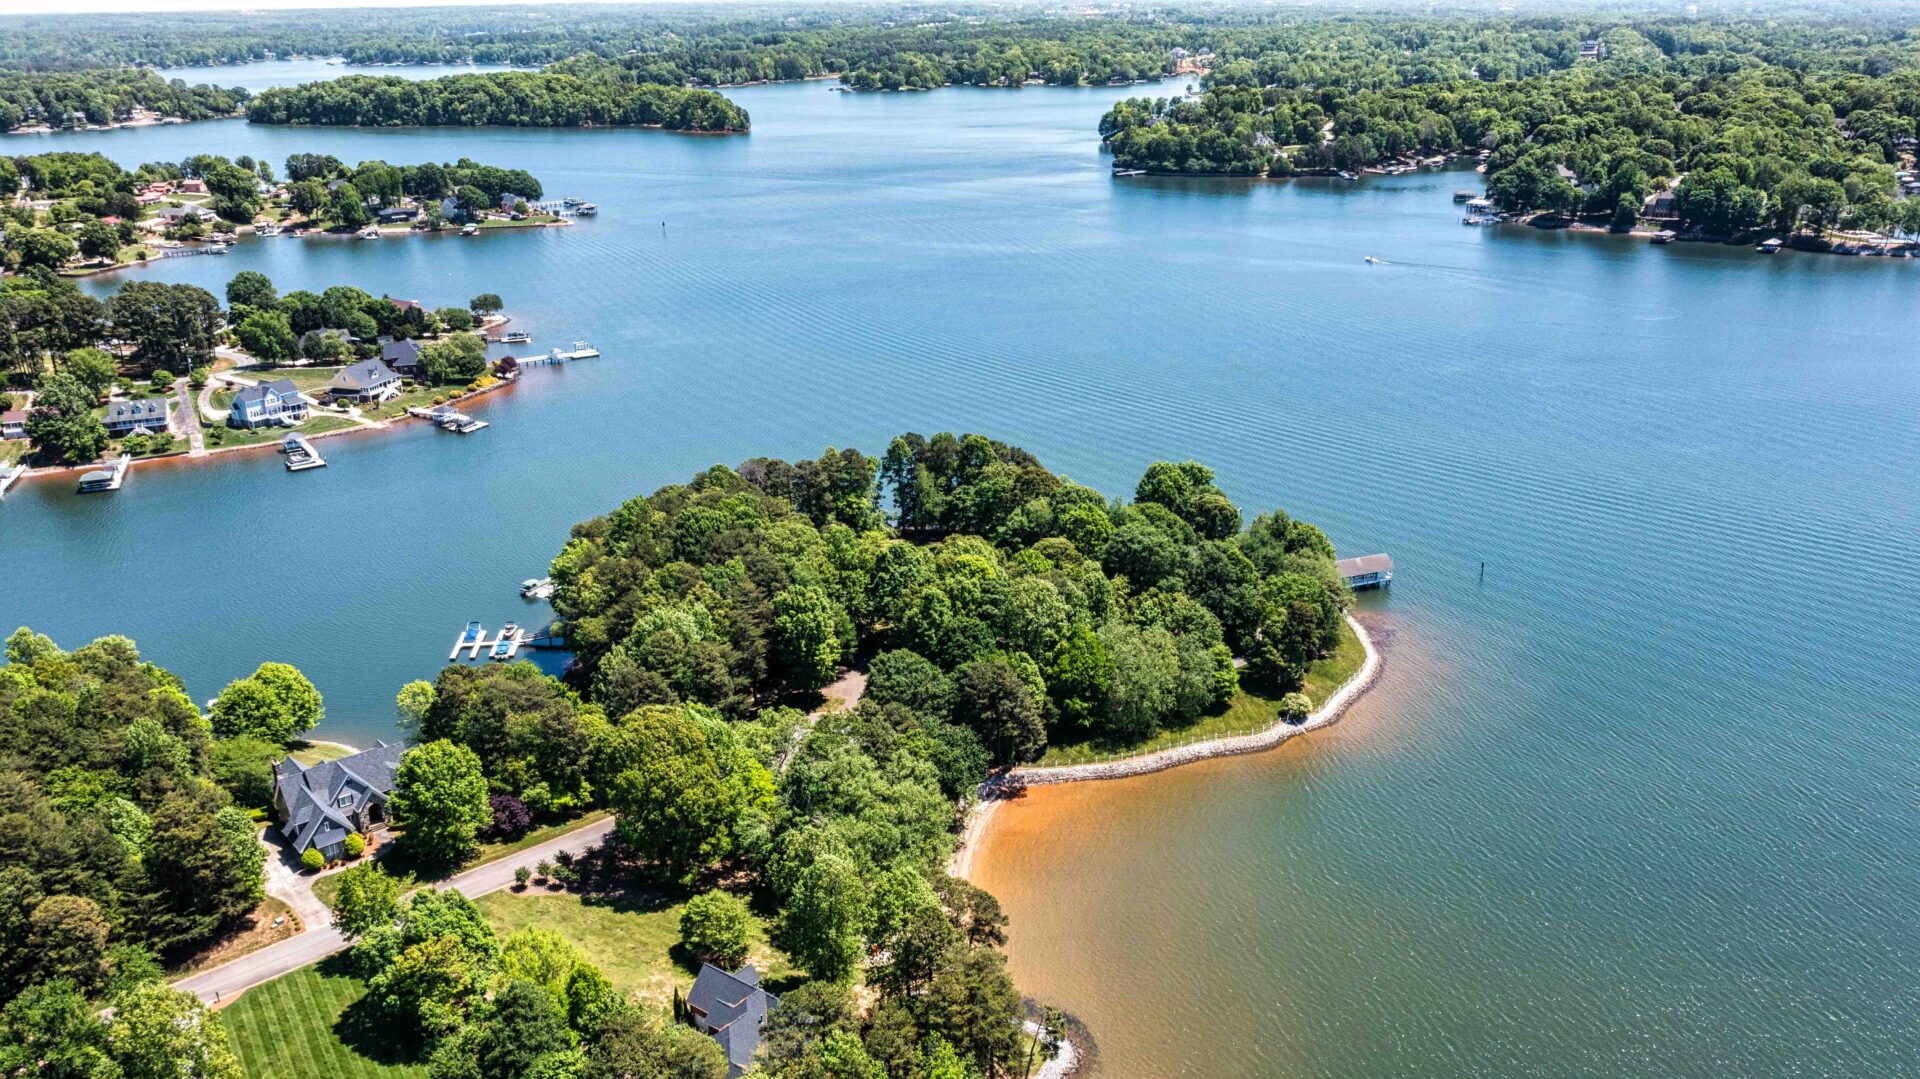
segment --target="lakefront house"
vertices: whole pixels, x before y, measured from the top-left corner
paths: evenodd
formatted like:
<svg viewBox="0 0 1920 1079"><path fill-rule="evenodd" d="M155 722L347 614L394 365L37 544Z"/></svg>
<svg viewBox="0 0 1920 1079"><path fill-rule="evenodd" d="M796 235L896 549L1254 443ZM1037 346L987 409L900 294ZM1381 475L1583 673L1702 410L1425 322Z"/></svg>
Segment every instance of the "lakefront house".
<svg viewBox="0 0 1920 1079"><path fill-rule="evenodd" d="M163 432L168 429L168 400L164 398L147 398L136 400L116 400L109 403L103 423L109 434L115 437Z"/></svg>
<svg viewBox="0 0 1920 1079"><path fill-rule="evenodd" d="M230 406L229 422L232 427L251 429L271 425L291 425L304 421L308 415L308 405L295 384L286 378L244 387L235 394Z"/></svg>
<svg viewBox="0 0 1920 1079"><path fill-rule="evenodd" d="M274 805L282 820L281 830L296 857L313 848L330 861L342 857L347 836L356 833L364 835L384 827L390 818L386 807L394 787L394 774L407 746L397 743L379 743L373 748L344 758L303 766L289 756L274 765Z"/></svg>
<svg viewBox="0 0 1920 1079"><path fill-rule="evenodd" d="M329 384L328 394L335 399L350 399L360 401L383 400L398 393L400 377L380 359L368 359L344 368L337 372Z"/></svg>

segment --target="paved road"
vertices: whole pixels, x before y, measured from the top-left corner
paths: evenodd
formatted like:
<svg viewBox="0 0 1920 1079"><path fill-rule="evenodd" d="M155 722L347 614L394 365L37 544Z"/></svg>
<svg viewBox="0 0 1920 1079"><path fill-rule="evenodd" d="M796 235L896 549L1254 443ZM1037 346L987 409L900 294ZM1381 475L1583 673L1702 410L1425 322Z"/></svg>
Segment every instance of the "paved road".
<svg viewBox="0 0 1920 1079"><path fill-rule="evenodd" d="M176 988L189 990L208 1003L227 1003L241 992L346 949L348 942L329 924L310 925L306 932L173 983ZM469 897L490 893L512 884L515 868L551 859L560 849L579 853L598 843L612 831L614 821L610 818L579 827L551 840L436 882L436 887L457 889Z"/></svg>
<svg viewBox="0 0 1920 1079"><path fill-rule="evenodd" d="M185 438L188 442L191 456L203 456L205 452L202 430L192 391L187 378L176 379L174 387L179 406L170 417L170 423L176 436Z"/></svg>

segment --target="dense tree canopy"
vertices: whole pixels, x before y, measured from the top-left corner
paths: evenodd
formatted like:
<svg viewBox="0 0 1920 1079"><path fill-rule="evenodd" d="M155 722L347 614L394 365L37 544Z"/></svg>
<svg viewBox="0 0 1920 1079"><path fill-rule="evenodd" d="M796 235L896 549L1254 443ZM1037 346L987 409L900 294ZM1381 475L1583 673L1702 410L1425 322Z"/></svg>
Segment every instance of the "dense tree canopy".
<svg viewBox="0 0 1920 1079"><path fill-rule="evenodd" d="M302 86L268 89L248 104L248 117L253 123L343 126L517 126L524 127L657 126L675 130L719 132L748 130L748 114L717 93L678 86L633 83L623 79L554 73L509 72L493 74L466 74L419 81L390 76L354 76Z"/></svg>

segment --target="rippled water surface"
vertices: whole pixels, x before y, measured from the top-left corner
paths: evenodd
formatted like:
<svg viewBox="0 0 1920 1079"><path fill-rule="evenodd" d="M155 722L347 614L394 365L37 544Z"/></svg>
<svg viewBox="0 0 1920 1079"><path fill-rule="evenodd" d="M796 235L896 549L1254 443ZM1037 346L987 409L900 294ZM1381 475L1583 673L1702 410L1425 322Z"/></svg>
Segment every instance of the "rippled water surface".
<svg viewBox="0 0 1920 1079"><path fill-rule="evenodd" d="M390 734L394 688L433 672L467 618L531 620L513 585L539 573L573 522L709 464L852 445L878 452L901 429L987 431L1108 492L1122 493L1153 458L1203 458L1248 511L1275 505L1323 524L1345 553L1390 549L1401 569L1392 597L1368 601L1389 656L1382 682L1336 730L1281 751L1120 783L1041 792L1004 810L982 871L1014 915L1011 955L1023 988L1085 1021L1109 1075L1892 1075L1920 1071L1920 805L1917 800L1920 375L1912 340L1920 265L1461 227L1448 195L1472 177L1437 173L1350 185L1112 180L1090 132L1115 90L846 95L813 84L732 91L756 122L748 138L691 138L636 131L309 131L222 123L60 137L131 164L204 151L282 158L302 149L400 162L467 156L536 171L552 192L595 200L602 216L573 229L377 242L268 240L142 272L217 289L240 268L264 270L284 289L345 282L438 305L497 290L539 347L590 338L606 357L543 373L482 407L491 429L464 440L426 429L324 442L330 468L293 477L270 455L139 472L116 496L79 499L65 482L24 485L0 508L0 622L32 624L69 644L124 631L204 697L268 657L299 663L327 694L327 732L352 741Z"/></svg>

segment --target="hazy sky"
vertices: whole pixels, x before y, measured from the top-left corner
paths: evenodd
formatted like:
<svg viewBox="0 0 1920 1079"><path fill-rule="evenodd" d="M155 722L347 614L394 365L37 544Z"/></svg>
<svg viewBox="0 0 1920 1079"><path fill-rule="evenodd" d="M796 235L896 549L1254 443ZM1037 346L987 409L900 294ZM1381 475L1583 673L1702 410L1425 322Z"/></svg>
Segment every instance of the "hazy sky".
<svg viewBox="0 0 1920 1079"><path fill-rule="evenodd" d="M0 0L0 15L21 14L106 12L142 12L161 13L183 11L259 11L307 8L473 6L482 3L499 4L503 0L353 0L349 3L329 3L324 0ZM584 2L633 3L637 0L513 0L517 4L556 2L580 3Z"/></svg>

